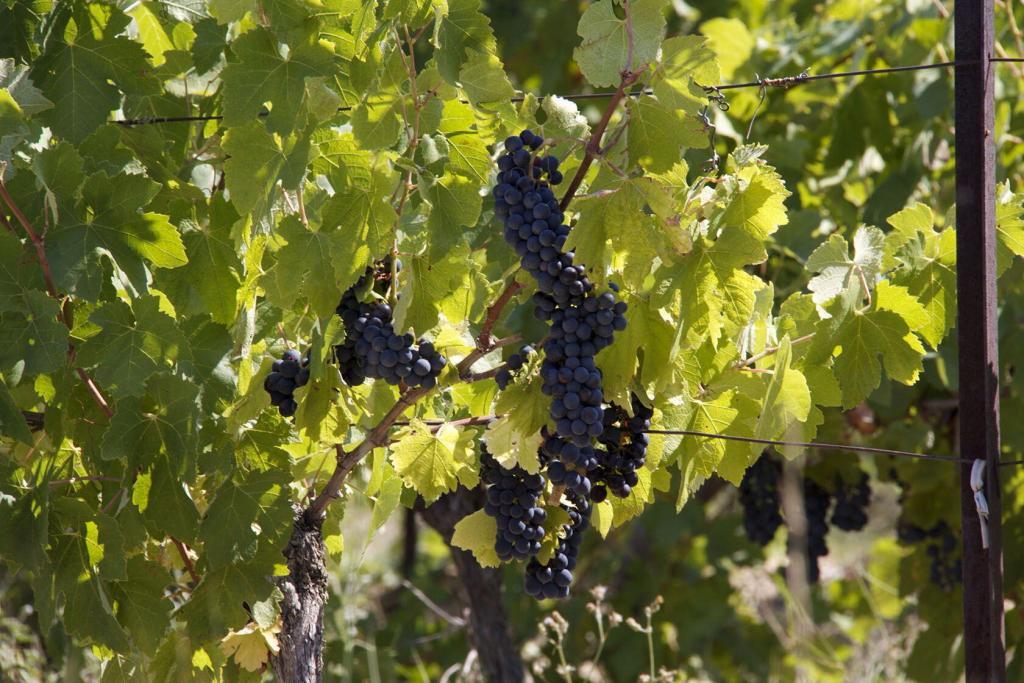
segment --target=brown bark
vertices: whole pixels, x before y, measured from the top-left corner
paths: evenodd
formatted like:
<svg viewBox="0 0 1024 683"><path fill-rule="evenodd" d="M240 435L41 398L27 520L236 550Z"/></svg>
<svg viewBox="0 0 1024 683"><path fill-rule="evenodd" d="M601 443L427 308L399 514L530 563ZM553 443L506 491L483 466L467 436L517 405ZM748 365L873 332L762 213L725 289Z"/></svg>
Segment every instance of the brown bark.
<svg viewBox="0 0 1024 683"><path fill-rule="evenodd" d="M326 566L326 552L321 535L322 522L303 512L298 512L289 545L284 552L290 572L288 576L279 579L278 584L283 596L281 603L282 627L279 637L280 651L274 662L274 669L278 680L284 683L317 683L323 679L323 622L324 606L328 598Z"/></svg>
<svg viewBox="0 0 1024 683"><path fill-rule="evenodd" d="M447 494L422 511L423 519L444 538L448 544L460 581L460 596L469 611L469 634L471 642L476 651L485 679L494 683L518 683L524 679L523 665L519 651L512 637L503 600L502 579L500 570L482 568L469 552L450 546L455 524L465 516L477 510L483 503L480 490L470 491L461 488L451 494Z"/></svg>

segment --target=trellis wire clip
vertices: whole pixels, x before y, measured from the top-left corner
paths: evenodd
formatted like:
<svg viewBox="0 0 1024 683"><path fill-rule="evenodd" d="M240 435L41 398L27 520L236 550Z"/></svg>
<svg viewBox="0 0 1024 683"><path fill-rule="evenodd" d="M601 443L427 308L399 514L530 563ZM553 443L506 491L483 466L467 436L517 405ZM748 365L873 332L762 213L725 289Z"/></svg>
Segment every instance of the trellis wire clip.
<svg viewBox="0 0 1024 683"><path fill-rule="evenodd" d="M974 459L972 466L970 481L971 488L974 493L974 498L981 529L982 547L987 550L989 546L989 532L987 523L989 515L989 507L983 491L984 485L984 480L983 475L986 462L982 459Z"/></svg>

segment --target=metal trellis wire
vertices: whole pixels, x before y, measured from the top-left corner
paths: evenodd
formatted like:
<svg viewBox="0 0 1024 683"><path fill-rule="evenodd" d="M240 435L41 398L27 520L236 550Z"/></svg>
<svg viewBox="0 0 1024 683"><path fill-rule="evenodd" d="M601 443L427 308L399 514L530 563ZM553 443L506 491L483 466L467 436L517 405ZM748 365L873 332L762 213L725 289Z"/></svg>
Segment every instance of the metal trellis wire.
<svg viewBox="0 0 1024 683"><path fill-rule="evenodd" d="M977 61L962 60L937 62L924 64L886 67L817 74L802 73L798 75L773 78L759 78L753 81L703 86L706 93L714 95L726 90L750 88L787 88L816 81L940 69L977 64ZM217 121L223 119L222 115L211 114L207 115L190 115L142 117L112 120L111 123L127 127L160 124ZM559 95L564 99L575 101L584 101L611 97L613 92L596 92L579 94ZM1024 57L994 57L987 61L1002 63L1024 63ZM629 97L638 97L654 94L648 88L630 92ZM527 98L526 94L510 98L511 103L521 103ZM353 105L337 107L339 113L353 110ZM261 111L256 115L263 118L269 115L269 111Z"/></svg>

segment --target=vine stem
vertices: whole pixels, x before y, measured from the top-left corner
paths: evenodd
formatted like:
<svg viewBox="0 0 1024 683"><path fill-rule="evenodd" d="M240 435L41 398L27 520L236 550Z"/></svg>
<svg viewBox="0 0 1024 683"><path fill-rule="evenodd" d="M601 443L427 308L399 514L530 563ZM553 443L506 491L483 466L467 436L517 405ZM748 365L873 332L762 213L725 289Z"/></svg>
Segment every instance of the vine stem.
<svg viewBox="0 0 1024 683"><path fill-rule="evenodd" d="M177 538L171 537L171 539L177 550L192 581L197 585L200 581L200 577L197 572L194 564L188 553L188 549L184 543Z"/></svg>
<svg viewBox="0 0 1024 683"><path fill-rule="evenodd" d="M600 143L609 124L614 114L622 100L627 97L630 88L638 79L646 67L635 70L632 69L633 37L631 28L628 2L625 6L627 27L628 52L627 67L620 73L620 81L598 123L595 127L585 147L585 153L580 165L560 203L560 210L564 212L573 199L592 163L601 153Z"/></svg>
<svg viewBox="0 0 1024 683"><path fill-rule="evenodd" d="M376 448L385 446L390 442L389 431L405 411L431 392L433 388L418 387L405 392L363 440L350 451L345 451L341 444L336 445L336 467L324 488L309 506L306 513L311 520L322 518L330 502L338 497L348 475L364 457ZM519 340L521 336L515 335L498 340L491 339L491 332L505 307L522 285L513 280L488 308L481 330L477 337L477 347L456 366L461 380L475 361L492 351Z"/></svg>
<svg viewBox="0 0 1024 683"><path fill-rule="evenodd" d="M354 449L346 452L340 444L336 445L336 467L324 488L309 507L308 512L315 519L322 516L330 502L340 496L341 489L347 476L361 460L375 448L388 444L388 430L407 408L412 406L421 398L427 395L432 390L420 387L405 392L381 420Z"/></svg>
<svg viewBox="0 0 1024 683"><path fill-rule="evenodd" d="M456 366L461 379L466 382L478 381L494 375L492 373L496 373L498 368L483 373L475 374L471 372L471 368L474 363L488 353L497 349L522 341L522 336L518 334L514 334L497 340L492 339L488 345L483 347L478 347L465 356L461 362Z"/></svg>
<svg viewBox="0 0 1024 683"><path fill-rule="evenodd" d="M772 346L744 360L738 361L733 367L740 369L750 368L758 361L762 359L778 352L779 346ZM791 341L791 346L807 342L814 338L815 333L811 333L802 336Z"/></svg>
<svg viewBox="0 0 1024 683"><path fill-rule="evenodd" d="M490 348L492 342L491 333L504 308L512 298L521 290L523 285L514 279L488 308L480 332L477 337L477 349ZM468 355L459 366L466 362L469 357ZM465 369L477 359L474 358Z"/></svg>
<svg viewBox="0 0 1024 683"><path fill-rule="evenodd" d="M77 366L76 373L85 385L91 396L100 408L103 413L109 418L114 417L114 412L93 379L87 374L83 368Z"/></svg>
<svg viewBox="0 0 1024 683"><path fill-rule="evenodd" d="M82 482L104 481L107 482L120 482L120 479L115 477L103 476L77 476L67 478L50 480L48 483L49 486L57 486Z"/></svg>
<svg viewBox="0 0 1024 683"><path fill-rule="evenodd" d="M440 419L428 419L421 421L425 424L429 426L431 431L435 432L446 426L470 426L487 425L494 421L500 417L492 414L483 416L475 416L448 421ZM393 426L408 426L411 422L399 420L394 423Z"/></svg>
<svg viewBox="0 0 1024 683"><path fill-rule="evenodd" d="M46 256L43 239L32 227L26 216L11 196L1 177L0 179L0 196L18 221L25 230L36 252L37 258L43 271L44 280L48 291L53 298L59 301L60 297L57 290L50 265Z"/></svg>
<svg viewBox="0 0 1024 683"><path fill-rule="evenodd" d="M61 304L61 298L56 287L51 268L46 255L43 237L35 231L27 217L14 200L0 176L0 197L25 231L36 252L37 259L40 265L47 290L52 298ZM114 412L98 387L82 367L75 367L76 373L85 385L90 395L105 415L109 418L113 417ZM59 318L69 331L74 327L68 307L60 305ZM69 344L68 349L68 357L74 359L74 347Z"/></svg>

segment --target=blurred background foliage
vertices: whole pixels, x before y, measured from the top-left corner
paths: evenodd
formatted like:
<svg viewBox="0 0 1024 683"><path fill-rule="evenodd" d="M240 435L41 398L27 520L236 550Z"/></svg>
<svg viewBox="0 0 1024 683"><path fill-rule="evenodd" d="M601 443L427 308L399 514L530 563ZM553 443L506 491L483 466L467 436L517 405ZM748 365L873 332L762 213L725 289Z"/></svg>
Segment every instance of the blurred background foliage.
<svg viewBox="0 0 1024 683"><path fill-rule="evenodd" d="M960 587L931 583L929 543L909 542L901 527L931 528L943 520L959 543L960 514L955 465L812 451L805 456L805 475L825 485L859 466L872 477L871 523L860 533L831 532L820 585L814 587L809 626L785 584L785 531L763 550L744 538L735 488L714 479L677 516L669 493L643 516L602 539L588 537L573 599L557 606L557 616L522 593L520 571L508 567L506 600L513 634L523 643L523 656L537 680L633 681L652 672L669 680L956 681L960 675ZM851 234L861 224L885 226L885 217L918 200L932 207L941 227L950 223L953 200L952 72L940 69L872 77L819 81L794 87L724 91L729 110L707 109L722 157L741 143L764 143L767 162L778 168L790 190L790 223L778 232L771 259L762 266L779 299L805 285L802 262L829 233ZM349 501L343 527L346 549L334 572L327 622L331 676L338 681L473 680L456 577L445 544L410 512L405 524L397 517L366 545L371 506L357 495ZM937 0L699 0L670 2L669 34L704 33L719 55L726 82L952 60L952 2ZM956 342L953 336L926 361L926 375L915 387L887 384L856 410L828 414L818 438L934 453L953 453L956 433ZM588 3L560 0L485 1L507 68L522 89L541 95L589 91L572 59L577 21ZM98 680L98 666L88 651L71 651L60 633L34 630L29 593L16 574L0 576L0 670L5 681ZM1024 393L1019 370L1024 364L1024 269L1019 261L1002 280L1001 359L1004 366L1003 435L1007 459L1024 457ZM1016 551L1024 541L1024 472L1008 468L1004 475L1007 619L1011 680L1024 680L1024 622L1020 619L1024 562ZM1004 64L996 71L998 176L1014 192L1024 189L1019 159L1024 149L1023 65ZM1000 55L1020 56L1024 4L1005 0L997 2L997 37ZM691 169L705 165L707 150L689 151ZM583 108L593 117L601 100Z"/></svg>

